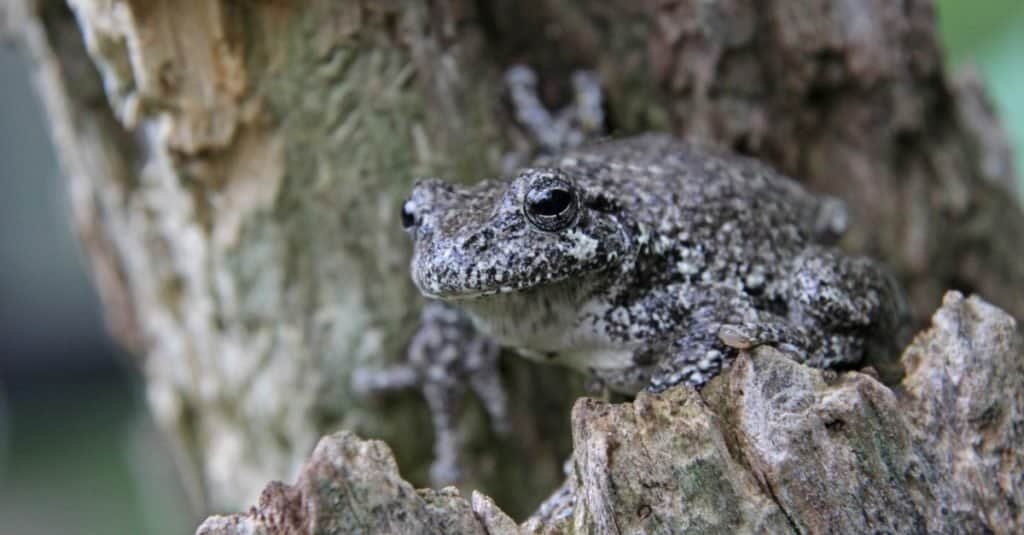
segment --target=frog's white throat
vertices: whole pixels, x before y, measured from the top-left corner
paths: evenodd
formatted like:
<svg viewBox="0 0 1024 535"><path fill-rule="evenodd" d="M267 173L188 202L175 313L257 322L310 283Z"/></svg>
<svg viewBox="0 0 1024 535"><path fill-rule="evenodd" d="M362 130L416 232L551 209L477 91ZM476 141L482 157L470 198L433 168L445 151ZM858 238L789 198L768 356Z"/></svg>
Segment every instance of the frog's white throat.
<svg viewBox="0 0 1024 535"><path fill-rule="evenodd" d="M590 341L593 335L578 325L582 311L597 305L594 296L599 294L596 282L567 279L558 282L524 290L495 294L473 299L461 300L455 303L469 314L480 331L492 337L502 345L540 353L564 351Z"/></svg>

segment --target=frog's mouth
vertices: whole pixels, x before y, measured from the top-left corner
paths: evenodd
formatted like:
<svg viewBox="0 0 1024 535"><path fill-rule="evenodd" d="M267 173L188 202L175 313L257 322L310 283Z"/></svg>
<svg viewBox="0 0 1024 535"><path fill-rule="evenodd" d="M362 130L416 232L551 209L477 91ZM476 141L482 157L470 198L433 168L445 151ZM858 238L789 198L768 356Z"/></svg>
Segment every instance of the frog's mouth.
<svg viewBox="0 0 1024 535"><path fill-rule="evenodd" d="M454 302L479 300L504 295L521 293L536 289L557 285L575 277L582 276L601 269L600 265L593 268L572 273L556 274L551 274L544 276L525 277L517 281L500 282L501 277L498 272L488 267L481 269L468 269L464 280L471 281L485 279L493 280L499 284L488 286L473 286L469 285L462 287L434 279L425 278L414 269L413 274L414 283L423 295L428 298Z"/></svg>
<svg viewBox="0 0 1024 535"><path fill-rule="evenodd" d="M466 301L484 298L504 293L510 293L522 290L510 287L502 287L502 288L486 290L466 290L457 292L439 293L432 293L421 288L420 291L423 296L431 299L435 299L447 301Z"/></svg>

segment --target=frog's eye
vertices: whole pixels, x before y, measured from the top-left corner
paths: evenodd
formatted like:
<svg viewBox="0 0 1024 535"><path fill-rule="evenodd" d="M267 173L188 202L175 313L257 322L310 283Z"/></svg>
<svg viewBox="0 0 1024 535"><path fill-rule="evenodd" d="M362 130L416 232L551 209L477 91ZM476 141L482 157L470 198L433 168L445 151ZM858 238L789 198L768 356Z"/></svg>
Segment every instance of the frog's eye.
<svg viewBox="0 0 1024 535"><path fill-rule="evenodd" d="M540 181L527 192L525 199L525 211L530 222L540 229L547 231L558 231L568 227L575 221L578 203L574 192L570 184L557 179Z"/></svg>
<svg viewBox="0 0 1024 535"><path fill-rule="evenodd" d="M412 201L406 201L403 205L401 211L401 222L403 229L408 230L417 224L417 220Z"/></svg>

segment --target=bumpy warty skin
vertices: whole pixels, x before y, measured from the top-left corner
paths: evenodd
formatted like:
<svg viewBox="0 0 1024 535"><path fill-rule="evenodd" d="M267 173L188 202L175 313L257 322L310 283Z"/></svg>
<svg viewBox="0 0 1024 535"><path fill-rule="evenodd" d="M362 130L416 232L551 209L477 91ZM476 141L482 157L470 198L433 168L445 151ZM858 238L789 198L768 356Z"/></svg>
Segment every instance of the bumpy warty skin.
<svg viewBox="0 0 1024 535"><path fill-rule="evenodd" d="M419 180L403 209L403 222L415 240L411 276L425 296L452 302L469 313L480 330L531 358L581 369L618 391L659 390L684 382L699 387L731 361L738 349L771 343L813 366L858 366L868 357L878 361L895 360L906 335L907 313L903 297L889 275L870 259L847 256L829 246L845 229L846 216L840 201L816 196L757 161L683 143L667 135L649 135L595 143L542 160L508 178L461 188L436 179Z"/></svg>

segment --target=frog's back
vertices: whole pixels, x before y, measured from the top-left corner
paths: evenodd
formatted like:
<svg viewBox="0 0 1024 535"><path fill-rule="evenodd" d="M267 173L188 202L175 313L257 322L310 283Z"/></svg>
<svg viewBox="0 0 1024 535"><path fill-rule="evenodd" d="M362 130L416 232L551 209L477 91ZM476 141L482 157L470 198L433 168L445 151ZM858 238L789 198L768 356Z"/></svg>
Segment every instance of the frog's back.
<svg viewBox="0 0 1024 535"><path fill-rule="evenodd" d="M733 221L738 225L748 224L748 238L756 238L765 225L774 227L789 226L802 236L794 239L814 239L825 200L809 193L794 181L779 174L760 162L713 148L689 144L665 134L646 134L641 136L597 142L569 151L550 162L571 174L584 189L606 192L618 201L637 220L654 228L677 224L689 227L694 221L715 222Z"/></svg>

